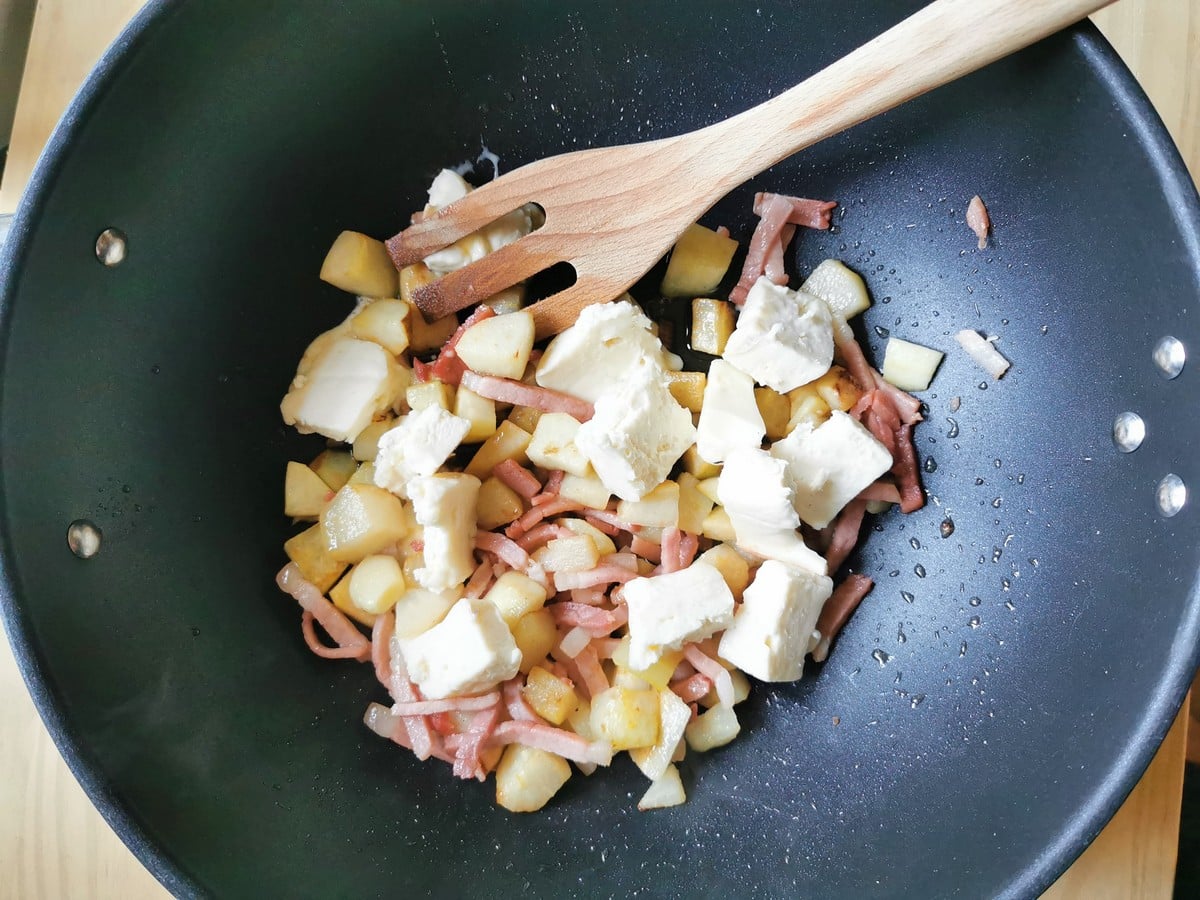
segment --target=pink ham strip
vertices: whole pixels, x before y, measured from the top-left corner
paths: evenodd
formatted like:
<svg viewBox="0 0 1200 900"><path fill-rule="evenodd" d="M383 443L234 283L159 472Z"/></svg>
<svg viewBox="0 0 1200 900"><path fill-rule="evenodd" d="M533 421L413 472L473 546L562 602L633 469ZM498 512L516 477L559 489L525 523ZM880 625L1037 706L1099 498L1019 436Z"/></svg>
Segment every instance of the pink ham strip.
<svg viewBox="0 0 1200 900"><path fill-rule="evenodd" d="M696 644L689 644L684 649L685 658L695 667L698 672L708 677L712 682L716 690L719 701L728 706L733 706L734 696L732 679L728 671L716 660L708 656Z"/></svg>
<svg viewBox="0 0 1200 900"><path fill-rule="evenodd" d="M709 677L701 673L697 673L687 678L669 684L671 690L687 703L697 702L708 694L713 687L713 682Z"/></svg>
<svg viewBox="0 0 1200 900"><path fill-rule="evenodd" d="M482 531L476 531L474 542L476 548L494 554L502 561L513 569L524 570L529 562L529 554L515 542L509 538L494 532Z"/></svg>
<svg viewBox="0 0 1200 900"><path fill-rule="evenodd" d="M660 562L662 558L662 547L653 541L635 535L632 540L630 547L631 552L643 558L656 563Z"/></svg>
<svg viewBox="0 0 1200 900"><path fill-rule="evenodd" d="M786 271L785 250L795 234L796 226L791 224L787 224L781 229L779 239L770 246L763 268L763 274L773 283L779 285L786 285L789 279Z"/></svg>
<svg viewBox="0 0 1200 900"><path fill-rule="evenodd" d="M628 621L628 607L621 606L614 610L606 610L591 606L567 601L556 603L548 607L558 626L570 628L577 627L583 628L595 637L604 637Z"/></svg>
<svg viewBox="0 0 1200 900"><path fill-rule="evenodd" d="M378 616L373 627L371 643L371 656L377 678L385 689L390 685L391 672L390 645L394 631L395 617L394 612L389 611Z"/></svg>
<svg viewBox="0 0 1200 900"><path fill-rule="evenodd" d="M497 704L489 708L478 712L472 719L467 731L455 736L459 738L454 753L454 775L463 779L476 779L482 781L486 779L487 773L480 756L481 751L486 743L491 737L500 720L501 706ZM450 742L448 737L446 741L448 747Z"/></svg>
<svg viewBox="0 0 1200 900"><path fill-rule="evenodd" d="M530 500L542 490L541 484L533 473L512 459L506 459L499 463L493 468L492 473L496 478L526 500Z"/></svg>
<svg viewBox="0 0 1200 900"><path fill-rule="evenodd" d="M305 612L302 616L302 630L307 644L316 654L328 658L344 658L366 661L371 657L371 642L310 582L305 579L296 563L289 563L282 568L276 578L277 585L298 602ZM338 645L334 648L325 647L318 639L313 628L314 618Z"/></svg>
<svg viewBox="0 0 1200 900"><path fill-rule="evenodd" d="M406 745L410 747L418 758L424 760L435 754L435 741L440 741L440 736L434 732L427 718L421 715L400 717L398 726L406 732L408 741ZM409 703L422 699L415 687L409 680L400 659L401 666L393 666L390 691L395 703Z"/></svg>
<svg viewBox="0 0 1200 900"><path fill-rule="evenodd" d="M687 568L694 561L695 556L699 549L699 536L693 533L683 532L680 544L679 558L680 569Z"/></svg>
<svg viewBox="0 0 1200 900"><path fill-rule="evenodd" d="M984 251L987 247L987 238L990 227L990 217L985 205L980 196L976 194L969 202L965 217L966 223L977 236L977 248Z"/></svg>
<svg viewBox="0 0 1200 900"><path fill-rule="evenodd" d="M760 192L755 195L753 211L756 215L760 215L765 203L774 198L779 198L788 202L791 208L787 219L788 223L816 230L827 230L831 223L831 212L838 204L833 201L823 201L766 192Z"/></svg>
<svg viewBox="0 0 1200 900"><path fill-rule="evenodd" d="M501 699L501 694L495 690L486 694L463 697L455 697L433 700L416 700L396 703L392 710L399 716L422 716L457 711L472 712L487 709L498 704Z"/></svg>
<svg viewBox="0 0 1200 900"><path fill-rule="evenodd" d="M926 501L921 485L915 450L912 440L912 425L904 424L896 435L896 444L895 459L892 471L896 479L901 498L900 507L903 513L911 513L923 507Z"/></svg>
<svg viewBox="0 0 1200 900"><path fill-rule="evenodd" d="M581 680L590 698L594 698L609 688L609 684L596 652L594 648L590 645L574 657L574 662L579 672Z"/></svg>
<svg viewBox="0 0 1200 900"><path fill-rule="evenodd" d="M506 528L505 533L509 538L515 539L520 537L544 519L567 512L574 512L583 509L581 504L560 497L535 506Z"/></svg>
<svg viewBox="0 0 1200 900"><path fill-rule="evenodd" d="M864 391L870 391L876 388L876 378L877 374L867 361L863 351L848 324L843 321L835 321L834 333L835 347L842 363L852 377Z"/></svg>
<svg viewBox="0 0 1200 900"><path fill-rule="evenodd" d="M850 554L857 543L866 509L867 500L855 499L848 504L835 519L832 539L826 556L829 572L834 572Z"/></svg>
<svg viewBox="0 0 1200 900"><path fill-rule="evenodd" d="M519 546L527 552L533 551L555 538L574 536L574 532L562 526L552 523L543 522L520 537L516 542Z"/></svg>
<svg viewBox="0 0 1200 900"><path fill-rule="evenodd" d="M546 412L564 412L581 422L587 422L595 412L591 402L550 389L505 378L481 375L468 369L462 372L461 384L478 395L499 402L534 408Z"/></svg>
<svg viewBox="0 0 1200 900"><path fill-rule="evenodd" d="M610 537L616 537L621 533L621 529L610 522L596 517L592 511L584 511L584 515L585 520L594 527Z"/></svg>
<svg viewBox="0 0 1200 900"><path fill-rule="evenodd" d="M876 389L886 395L891 402L901 421L906 424L913 425L923 420L920 410L921 402L916 398L886 381L879 373L872 370Z"/></svg>
<svg viewBox="0 0 1200 900"><path fill-rule="evenodd" d="M484 559L477 567L464 586L464 595L469 598L476 599L483 596L490 584L493 576L493 562L489 559Z"/></svg>
<svg viewBox="0 0 1200 900"><path fill-rule="evenodd" d="M616 583L624 583L638 577L636 572L615 563L602 561L600 565L590 570L571 572L562 571L553 573L555 590L561 591L588 588L600 585Z"/></svg>
<svg viewBox="0 0 1200 900"><path fill-rule="evenodd" d="M638 558L633 552L618 552L606 556L601 559L601 564L610 564L618 566L636 574L638 571Z"/></svg>
<svg viewBox="0 0 1200 900"><path fill-rule="evenodd" d="M566 472L557 469L550 472L543 490L544 495L557 496L565 478Z"/></svg>
<svg viewBox="0 0 1200 900"><path fill-rule="evenodd" d="M881 480L873 483L866 488L858 495L857 499L869 501L878 501L898 504L901 500L899 491L896 485L891 482Z"/></svg>
<svg viewBox="0 0 1200 900"><path fill-rule="evenodd" d="M458 385L466 367L456 353L455 348L462 336L471 326L496 315L493 309L485 305L479 305L457 329L443 347L435 361L429 365L413 366L417 377L422 382L434 379L450 384Z"/></svg>
<svg viewBox="0 0 1200 900"><path fill-rule="evenodd" d="M661 559L664 572L672 572L677 571L681 568L680 564L682 533L677 527L671 526L664 530L662 534Z"/></svg>
<svg viewBox="0 0 1200 900"><path fill-rule="evenodd" d="M747 256L739 280L730 295L730 300L739 307L744 303L749 291L760 276L764 274L766 262L775 244L782 244L781 235L792 209L791 204L778 195L770 195L758 212L760 219L750 239Z"/></svg>
<svg viewBox="0 0 1200 900"><path fill-rule="evenodd" d="M593 606L598 606L602 604L607 600L606 591L603 587L593 587L589 588L578 588L569 590L571 602Z"/></svg>
<svg viewBox="0 0 1200 900"><path fill-rule="evenodd" d="M590 742L576 734L551 726L532 722L511 720L498 724L488 742L488 746L499 746L516 743L550 752L577 763L589 763L608 766L611 762L612 750L606 743Z"/></svg>
<svg viewBox="0 0 1200 900"><path fill-rule="evenodd" d="M544 723L544 719L537 714L527 702L522 691L523 685L523 680L519 676L505 682L502 686L502 694L509 717L514 720L540 723Z"/></svg>
<svg viewBox="0 0 1200 900"><path fill-rule="evenodd" d="M582 511L584 516L590 523L602 522L620 531L635 533L641 530L641 526L634 525L625 522L618 518L615 512L611 510L602 510L591 508L587 508Z"/></svg>
<svg viewBox="0 0 1200 900"><path fill-rule="evenodd" d="M822 644L826 646L835 638L865 596L872 589L874 581L865 575L853 574L847 576L835 589L822 608L815 626L822 636Z"/></svg>

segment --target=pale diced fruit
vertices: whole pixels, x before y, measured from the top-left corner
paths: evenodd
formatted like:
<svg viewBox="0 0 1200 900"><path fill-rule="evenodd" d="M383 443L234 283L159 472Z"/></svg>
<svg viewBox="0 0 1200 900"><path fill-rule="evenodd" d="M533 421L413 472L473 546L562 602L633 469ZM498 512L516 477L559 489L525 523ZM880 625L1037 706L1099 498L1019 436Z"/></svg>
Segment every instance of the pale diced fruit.
<svg viewBox="0 0 1200 900"><path fill-rule="evenodd" d="M351 333L358 338L375 342L394 355L402 354L409 347L409 318L412 307L404 301L392 298L375 299L352 317L350 321Z"/></svg>
<svg viewBox="0 0 1200 900"><path fill-rule="evenodd" d="M417 637L441 622L449 611L461 596L461 589L440 593L427 590L414 584L402 594L393 607L395 618L395 637L406 640Z"/></svg>
<svg viewBox="0 0 1200 900"><path fill-rule="evenodd" d="M542 414L541 410L531 407L518 405L513 407L508 416L508 421L520 428L531 435L535 427Z"/></svg>
<svg viewBox="0 0 1200 900"><path fill-rule="evenodd" d="M716 355L723 353L727 342L735 327L735 319L732 305L725 301L706 298L695 298L692 303L692 320L689 344L693 350Z"/></svg>
<svg viewBox="0 0 1200 900"><path fill-rule="evenodd" d="M684 451L682 458L684 470L700 479L705 479L717 476L721 469L721 465L708 462L699 455L698 448L694 444Z"/></svg>
<svg viewBox="0 0 1200 900"><path fill-rule="evenodd" d="M542 609L547 598L547 590L538 582L519 572L509 571L500 575L484 597L496 607L505 623L516 632L517 623L529 614ZM548 649L535 659L531 660L531 664L541 659L549 651ZM517 644L521 647L521 642L518 638Z"/></svg>
<svg viewBox="0 0 1200 900"><path fill-rule="evenodd" d="M557 524L579 535L588 537L594 544L600 557L616 552L616 545L610 537L583 519L571 517L567 517L557 520Z"/></svg>
<svg viewBox="0 0 1200 900"><path fill-rule="evenodd" d="M715 505L714 501L699 489L699 480L688 472L681 472L677 479L679 494L678 519L678 528L686 533L700 534L703 529L703 521Z"/></svg>
<svg viewBox="0 0 1200 900"><path fill-rule="evenodd" d="M517 311L484 319L471 326L461 336L454 348L457 355L472 371L482 374L519 380L525 371L535 338L535 328L532 315L526 311Z"/></svg>
<svg viewBox="0 0 1200 900"><path fill-rule="evenodd" d="M290 461L287 465L285 480L285 492L284 514L291 517L315 519L320 513L327 501L333 497L333 491L310 467L298 462Z"/></svg>
<svg viewBox="0 0 1200 900"><path fill-rule="evenodd" d="M533 611L523 616L510 626L514 640L523 657L520 669L523 673L528 673L532 667L545 659L557 642L558 634L554 618L548 610L542 608Z"/></svg>
<svg viewBox="0 0 1200 900"><path fill-rule="evenodd" d="M531 433L514 424L510 419L499 424L495 431L479 448L464 471L482 480L490 476L495 466L508 459L512 459L521 464L527 463L526 451L531 439Z"/></svg>
<svg viewBox="0 0 1200 900"><path fill-rule="evenodd" d="M871 304L862 277L837 260L827 259L818 265L802 285L800 290L818 297L823 300L834 314L847 320L869 308Z"/></svg>
<svg viewBox="0 0 1200 900"><path fill-rule="evenodd" d="M719 503L719 489L720 477L719 474L712 477L701 478L697 483L698 490L716 504Z"/></svg>
<svg viewBox="0 0 1200 900"><path fill-rule="evenodd" d="M586 571L596 567L599 561L599 553L595 543L587 536L579 535L570 537L562 537L553 539L533 554L533 559L547 572L565 572Z"/></svg>
<svg viewBox="0 0 1200 900"><path fill-rule="evenodd" d="M699 716L689 724L685 730L685 736L688 746L696 752L703 752L731 742L741 730L733 707L722 704L717 704Z"/></svg>
<svg viewBox="0 0 1200 900"><path fill-rule="evenodd" d="M731 544L721 543L700 555L699 560L708 563L719 571L736 599L740 600L751 579L749 563Z"/></svg>
<svg viewBox="0 0 1200 900"><path fill-rule="evenodd" d="M570 474L565 475L559 490L559 496L579 503L588 508L604 510L607 505L611 496L610 492L592 471L582 476Z"/></svg>
<svg viewBox="0 0 1200 900"><path fill-rule="evenodd" d="M419 311L415 307L414 292L420 288L432 283L438 277L423 263L417 263L401 268L398 278L400 299L414 306L413 312L420 316ZM419 351L433 349L433 347L413 347ZM440 347L444 340L435 346Z"/></svg>
<svg viewBox="0 0 1200 900"><path fill-rule="evenodd" d="M377 457L379 440L381 436L395 426L396 422L394 418L388 417L374 422L363 429L355 439L352 449L353 458L360 461L372 461Z"/></svg>
<svg viewBox="0 0 1200 900"><path fill-rule="evenodd" d="M593 731L597 737L608 742L615 751L651 746L657 741L659 730L659 709L658 692L652 689L633 689L615 686L592 698L590 718Z"/></svg>
<svg viewBox="0 0 1200 900"><path fill-rule="evenodd" d="M700 412L707 380L706 374L702 372L679 371L667 373L668 380L668 387L672 397L682 406L692 412L696 413Z"/></svg>
<svg viewBox="0 0 1200 900"><path fill-rule="evenodd" d="M375 472L375 465L373 461L367 461L360 464L348 482L355 484L374 484Z"/></svg>
<svg viewBox="0 0 1200 900"><path fill-rule="evenodd" d="M455 393L453 414L471 423L462 443L473 443L480 442L491 436L497 429L495 403L492 399L482 397L460 385Z"/></svg>
<svg viewBox="0 0 1200 900"><path fill-rule="evenodd" d="M713 540L733 543L736 539L736 535L729 517L723 506L717 506L705 518L703 525L702 535Z"/></svg>
<svg viewBox="0 0 1200 900"><path fill-rule="evenodd" d="M429 323L417 307L413 304L410 314L410 342L409 349L415 353L421 353L440 349L456 331L459 324L456 316L449 315Z"/></svg>
<svg viewBox="0 0 1200 900"><path fill-rule="evenodd" d="M503 315L518 311L524 306L526 294L526 284L522 282L498 292L485 300L483 304L491 308L499 315Z"/></svg>
<svg viewBox="0 0 1200 900"><path fill-rule="evenodd" d="M320 271L320 279L349 293L372 298L396 297L398 288L398 274L383 243L366 235L352 231L343 231L335 240L327 254Z"/></svg>
<svg viewBox="0 0 1200 900"><path fill-rule="evenodd" d="M619 501L616 514L621 521L635 525L665 528L678 526L680 509L680 489L677 483L669 480L660 484L638 501Z"/></svg>
<svg viewBox="0 0 1200 900"><path fill-rule="evenodd" d="M808 385L833 410L848 411L855 406L863 394L863 390L843 367L834 364L825 374Z"/></svg>
<svg viewBox="0 0 1200 900"><path fill-rule="evenodd" d="M438 380L432 380L427 382L414 384L408 387L405 392L406 400L409 407L413 412L417 412L429 406L438 406L447 411L452 411L454 406L454 387Z"/></svg>
<svg viewBox="0 0 1200 900"><path fill-rule="evenodd" d="M791 411L787 427L788 434L802 425L818 427L828 419L831 411L828 403L811 388L808 384L792 391L788 395L791 406Z"/></svg>
<svg viewBox="0 0 1200 900"><path fill-rule="evenodd" d="M574 710L568 714L566 721L567 726L575 733L588 740L592 741L596 739L595 734L592 729L590 715L591 705L587 699L580 697Z"/></svg>
<svg viewBox="0 0 1200 900"><path fill-rule="evenodd" d="M539 418L526 451L529 460L542 468L560 470L579 476L587 475L591 467L588 459L574 442L581 423L566 413L545 413Z"/></svg>
<svg viewBox="0 0 1200 900"><path fill-rule="evenodd" d="M318 523L287 540L284 545L285 552L291 561L296 564L305 579L313 584L322 592L328 591L338 580L346 568L346 563L333 557L329 551L324 533Z"/></svg>
<svg viewBox="0 0 1200 900"><path fill-rule="evenodd" d="M552 798L571 776L570 764L561 757L543 750L519 744L510 744L505 750L496 772L496 799L498 805L512 812L534 812L541 809Z"/></svg>
<svg viewBox="0 0 1200 900"><path fill-rule="evenodd" d="M678 650L664 650L659 660L646 669L635 669L629 663L630 637L624 636L613 652L612 660L619 670L628 672L639 678L647 685L659 690L665 690L679 664L684 658L683 652Z"/></svg>
<svg viewBox="0 0 1200 900"><path fill-rule="evenodd" d="M739 245L735 239L694 223L686 229L674 246L661 287L662 294L667 297L691 297L712 292L718 287Z"/></svg>
<svg viewBox="0 0 1200 900"><path fill-rule="evenodd" d="M578 705L578 697L572 683L568 680L557 676L539 666L535 666L530 671L522 691L525 699L538 715L555 725L561 725Z"/></svg>
<svg viewBox="0 0 1200 900"><path fill-rule="evenodd" d="M779 393L768 387L758 387L753 390L757 406L764 423L767 440L772 442L783 438L788 433L788 424L791 417L791 402L787 396Z"/></svg>
<svg viewBox="0 0 1200 900"><path fill-rule="evenodd" d="M670 766L671 760L684 735L685 729L691 719L691 708L677 695L669 689L659 691L659 712L660 726L658 739L652 747L629 750L632 759L645 776L655 782L662 777Z"/></svg>
<svg viewBox="0 0 1200 900"><path fill-rule="evenodd" d="M372 485L360 484L348 484L341 489L321 514L320 522L331 557L343 562L352 563L379 552L404 537L409 529L409 519L399 498L390 492Z"/></svg>
<svg viewBox="0 0 1200 900"><path fill-rule="evenodd" d="M377 615L363 611L353 603L350 593L350 583L354 572L352 568L348 573L339 580L328 592L329 598L338 609L352 619L368 627L373 627Z"/></svg>
<svg viewBox="0 0 1200 900"><path fill-rule="evenodd" d="M351 454L345 451L325 450L308 465L332 490L337 491L346 484L357 468L357 463Z"/></svg>
<svg viewBox="0 0 1200 900"><path fill-rule="evenodd" d="M476 523L478 528L489 531L512 522L525 512L524 501L515 491L494 476L483 481L480 488L476 509Z"/></svg>
<svg viewBox="0 0 1200 900"><path fill-rule="evenodd" d="M391 555L373 555L365 558L353 569L350 578L349 590L351 599L355 606L370 614L379 615L392 609L406 590L406 584L399 561Z"/></svg>
<svg viewBox="0 0 1200 900"><path fill-rule="evenodd" d="M638 803L638 810L643 811L677 806L686 802L686 794L677 767L669 764L662 776L651 784Z"/></svg>
<svg viewBox="0 0 1200 900"><path fill-rule="evenodd" d="M885 380L904 391L922 391L927 389L944 355L939 351L892 336L887 343L882 373Z"/></svg>
<svg viewBox="0 0 1200 900"><path fill-rule="evenodd" d="M743 702L748 698L750 691L750 681L742 671L733 667L723 659L719 659L729 672L733 688L732 701L733 705ZM721 703L715 688L698 701L700 706L709 709Z"/></svg>

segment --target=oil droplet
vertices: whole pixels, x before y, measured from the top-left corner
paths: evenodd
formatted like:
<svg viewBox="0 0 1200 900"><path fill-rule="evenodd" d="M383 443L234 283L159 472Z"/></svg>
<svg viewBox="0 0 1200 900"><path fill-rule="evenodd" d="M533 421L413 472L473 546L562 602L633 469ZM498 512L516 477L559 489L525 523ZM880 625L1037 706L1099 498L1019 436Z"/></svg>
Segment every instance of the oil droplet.
<svg viewBox="0 0 1200 900"><path fill-rule="evenodd" d="M1002 498L996 496L991 503L993 508L1000 508L1002 504Z"/></svg>
<svg viewBox="0 0 1200 900"><path fill-rule="evenodd" d="M897 630L897 643L903 644L907 642L907 636L903 628L903 623L899 623Z"/></svg>
<svg viewBox="0 0 1200 900"><path fill-rule="evenodd" d="M978 383L978 389L982 391L986 391L988 389L988 385L986 381Z"/></svg>
<svg viewBox="0 0 1200 900"><path fill-rule="evenodd" d="M982 486L985 482L982 477L976 477L974 482L976 486Z"/></svg>
<svg viewBox="0 0 1200 900"><path fill-rule="evenodd" d="M888 574L889 576L894 578L899 576L900 572L899 570L891 570Z"/></svg>
<svg viewBox="0 0 1200 900"><path fill-rule="evenodd" d="M911 548L918 551L921 547L921 543L916 537L912 537L909 541Z"/></svg>
<svg viewBox="0 0 1200 900"><path fill-rule="evenodd" d="M1031 566L1036 569L1040 566L1040 561L1036 558L1029 558L1028 561Z"/></svg>
<svg viewBox="0 0 1200 900"><path fill-rule="evenodd" d="M927 457L923 466L925 472L931 474L937 471L938 465L936 461L933 457Z"/></svg>
<svg viewBox="0 0 1200 900"><path fill-rule="evenodd" d="M883 339L890 337L890 330L883 326L875 325L873 329L877 336Z"/></svg>
<svg viewBox="0 0 1200 900"><path fill-rule="evenodd" d="M914 568L914 573L920 578L926 578L926 571L923 565L918 564Z"/></svg>
<svg viewBox="0 0 1200 900"><path fill-rule="evenodd" d="M150 367L150 372L152 375L156 375L160 374L161 370L161 365L155 364Z"/></svg>
<svg viewBox="0 0 1200 900"><path fill-rule="evenodd" d="M980 627L981 623L981 618L978 616L974 616L969 619L968 624L972 629L976 629Z"/></svg>
<svg viewBox="0 0 1200 900"><path fill-rule="evenodd" d="M871 654L872 658L876 660L880 667L884 667L890 659L889 653L888 655L884 650L876 648Z"/></svg>
<svg viewBox="0 0 1200 900"><path fill-rule="evenodd" d="M994 467L998 469L1002 467L1002 463L1001 459L997 458L993 461Z"/></svg>
<svg viewBox="0 0 1200 900"><path fill-rule="evenodd" d="M190 630L193 637L198 637L201 632L199 628L193 626Z"/></svg>
<svg viewBox="0 0 1200 900"><path fill-rule="evenodd" d="M1003 551L1000 547L996 547L993 549L992 560L993 563L998 563L1002 557Z"/></svg>
<svg viewBox="0 0 1200 900"><path fill-rule="evenodd" d="M1015 611L1016 607L1011 600L1006 600L1004 604L1005 608L1011 611Z"/></svg>
<svg viewBox="0 0 1200 900"><path fill-rule="evenodd" d="M982 602L981 598L977 596L973 596L968 601L970 606L975 607L980 606Z"/></svg>
<svg viewBox="0 0 1200 900"><path fill-rule="evenodd" d="M79 519L70 523L67 532L67 542L72 553L81 559L89 559L95 556L100 550L102 538L102 530L88 519Z"/></svg>
<svg viewBox="0 0 1200 900"><path fill-rule="evenodd" d="M911 604L915 601L915 597L913 593L906 591L901 591L900 594L903 600L907 603Z"/></svg>
<svg viewBox="0 0 1200 900"><path fill-rule="evenodd" d="M958 437L959 433L959 425L955 419L951 417L947 417L946 420L949 423L950 427L946 434L946 437L952 439Z"/></svg>
<svg viewBox="0 0 1200 900"><path fill-rule="evenodd" d="M951 518L947 517L940 523L939 528L940 535L944 539L948 538L955 532L955 524Z"/></svg>
<svg viewBox="0 0 1200 900"><path fill-rule="evenodd" d="M963 641L960 646L959 654L960 658L965 657L968 647L967 642Z"/></svg>
<svg viewBox="0 0 1200 900"><path fill-rule="evenodd" d="M122 492L126 494L131 493L132 489L130 485L126 484L122 486Z"/></svg>
<svg viewBox="0 0 1200 900"><path fill-rule="evenodd" d="M925 694L917 694L911 697L910 703L910 707L915 710L919 707L925 698Z"/></svg>

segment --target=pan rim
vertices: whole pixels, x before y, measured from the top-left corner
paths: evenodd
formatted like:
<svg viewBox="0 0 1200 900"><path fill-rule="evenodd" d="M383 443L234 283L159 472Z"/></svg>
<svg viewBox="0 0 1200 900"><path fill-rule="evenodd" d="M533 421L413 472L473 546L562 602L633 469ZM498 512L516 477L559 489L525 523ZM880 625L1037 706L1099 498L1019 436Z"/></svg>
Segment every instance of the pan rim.
<svg viewBox="0 0 1200 900"><path fill-rule="evenodd" d="M1088 846L1128 797L1153 759L1178 712L1200 661L1200 582L1194 581L1188 590L1184 615L1172 643L1157 690L1144 706L1141 720L1119 757L1095 791L1060 827L1056 838L1002 889L1002 896L1037 896L1051 885ZM126 806L74 730L54 690L53 681L24 610L9 537L0 533L0 616L21 675L43 723L67 765L103 818L151 874L175 896L202 896L204 887L156 840L149 827ZM39 157L0 252L0 355L7 356L11 298L20 279L30 237L39 223L44 198L54 189L60 170L70 156L75 132L90 116L142 44L186 0L149 0L107 49L69 105ZM1159 185L1176 213L1195 274L1200 281L1200 195L1184 161L1148 97L1108 41L1089 20L1068 30L1073 44L1130 125L1131 134L1144 148ZM0 503L5 495L4 476L0 471Z"/></svg>

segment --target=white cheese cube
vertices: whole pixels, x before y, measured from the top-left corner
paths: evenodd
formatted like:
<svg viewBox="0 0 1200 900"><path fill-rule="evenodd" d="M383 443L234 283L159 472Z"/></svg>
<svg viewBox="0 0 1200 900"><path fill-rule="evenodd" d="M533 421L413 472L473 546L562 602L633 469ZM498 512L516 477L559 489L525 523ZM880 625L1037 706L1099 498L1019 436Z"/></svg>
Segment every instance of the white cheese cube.
<svg viewBox="0 0 1200 900"><path fill-rule="evenodd" d="M323 341L320 354L315 359L307 352L302 362L303 374L298 372L281 404L281 410L285 424L293 425L302 433L317 433L337 441L351 443L376 415L391 407L399 390L399 373L393 356L377 343L346 337Z"/></svg>
<svg viewBox="0 0 1200 900"><path fill-rule="evenodd" d="M732 623L723 634L719 646L719 656L754 677L769 682L796 681L802 676L804 660L820 611L833 590L832 580L826 576L798 570L768 558L759 568L752 583L746 590Z"/></svg>
<svg viewBox="0 0 1200 900"><path fill-rule="evenodd" d="M786 463L788 481L792 487L794 506L802 521L815 528L824 528L858 494L892 467L892 458L889 452L864 426L844 412L834 410L828 420L816 428L801 426L771 447L770 455Z"/></svg>
<svg viewBox="0 0 1200 900"><path fill-rule="evenodd" d="M453 606L442 621L416 638L400 642L400 648L409 677L418 687L425 698L434 699L482 693L515 676L523 658L507 626L494 606L484 600L463 598Z"/></svg>
<svg viewBox="0 0 1200 900"><path fill-rule="evenodd" d="M638 500L666 479L677 460L695 441L695 430L690 412L678 404L670 393L666 377L657 366L642 365L627 373L594 402L594 416L578 429L574 444L584 453L607 490L624 500Z"/></svg>
<svg viewBox="0 0 1200 900"><path fill-rule="evenodd" d="M784 394L823 375L831 367L834 349L832 316L827 305L820 299L773 283L761 276L750 291L723 354L724 358L762 384Z"/></svg>
<svg viewBox="0 0 1200 900"><path fill-rule="evenodd" d="M448 169L442 169L434 178L428 191L428 201L429 205L439 209L449 205L466 196L472 190L472 186L458 173Z"/></svg>
<svg viewBox="0 0 1200 900"><path fill-rule="evenodd" d="M794 507L792 487L786 477L786 463L757 448L736 450L727 458L718 483L718 498L730 519L738 547L751 553L824 575L827 568L824 558L807 546L797 531L801 521Z"/></svg>
<svg viewBox="0 0 1200 900"><path fill-rule="evenodd" d="M408 497L407 486L412 478L434 474L445 462L469 431L471 423L467 420L452 414L440 406L432 405L400 418L395 426L380 436L375 460L374 483L402 497Z"/></svg>
<svg viewBox="0 0 1200 900"><path fill-rule="evenodd" d="M439 592L449 590L463 583L473 572L476 565L473 552L476 527L476 504L481 483L476 477L463 474L442 473L414 478L408 485L416 521L423 529L423 567L415 570L414 575L420 585L430 591Z"/></svg>
<svg viewBox="0 0 1200 900"><path fill-rule="evenodd" d="M729 452L738 447L759 448L765 433L765 425L754 396L754 379L723 359L714 359L710 365L696 432L697 452L704 461L715 464L721 463Z"/></svg>
<svg viewBox="0 0 1200 900"><path fill-rule="evenodd" d="M734 601L731 591L718 570L705 562L698 561L684 569L663 575L635 578L624 585L624 594L629 614L629 666L639 671L651 668L667 650L678 650L686 643L704 639L727 626L732 621Z"/></svg>
<svg viewBox="0 0 1200 900"><path fill-rule="evenodd" d="M627 301L593 304L582 311L575 323L552 340L538 363L535 379L539 385L594 402L610 387L631 376L636 369L647 365L662 370L678 370L682 366L677 357L666 352L651 330L652 323L636 305Z"/></svg>

